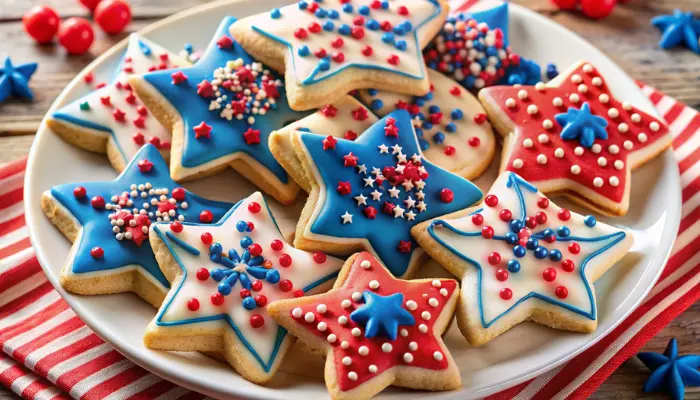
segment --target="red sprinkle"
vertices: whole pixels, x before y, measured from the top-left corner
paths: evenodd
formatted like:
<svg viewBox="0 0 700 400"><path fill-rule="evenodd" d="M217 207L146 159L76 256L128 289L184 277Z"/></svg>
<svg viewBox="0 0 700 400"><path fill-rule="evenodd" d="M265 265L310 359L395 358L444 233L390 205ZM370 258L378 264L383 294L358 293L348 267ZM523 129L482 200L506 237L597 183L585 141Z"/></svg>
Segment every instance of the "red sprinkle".
<svg viewBox="0 0 700 400"><path fill-rule="evenodd" d="M105 206L105 201L103 197L101 196L96 196L91 199L91 204L93 208L98 209L103 209Z"/></svg>
<svg viewBox="0 0 700 400"><path fill-rule="evenodd" d="M398 251L402 253L410 253L411 251L412 246L410 241L407 241L401 240L398 245L397 248Z"/></svg>
<svg viewBox="0 0 700 400"><path fill-rule="evenodd" d="M449 146L449 145L445 147L444 152L445 155L451 156L455 153L456 149L455 150L454 146Z"/></svg>
<svg viewBox="0 0 700 400"><path fill-rule="evenodd" d="M387 58L387 62L392 65L399 65L400 61L400 60L398 56L399 55L393 54Z"/></svg>
<svg viewBox="0 0 700 400"><path fill-rule="evenodd" d="M555 290L555 293L558 298L565 299L568 295L568 290L566 287L562 286L558 286Z"/></svg>
<svg viewBox="0 0 700 400"><path fill-rule="evenodd" d="M363 38L365 34L364 30L362 27L356 26L351 29L351 34L353 38L358 39L358 40Z"/></svg>
<svg viewBox="0 0 700 400"><path fill-rule="evenodd" d="M199 218L201 223L211 223L213 220L213 215L211 211L207 210L203 210L200 214Z"/></svg>
<svg viewBox="0 0 700 400"><path fill-rule="evenodd" d="M372 55L373 53L373 49L371 46L367 45L363 47L361 51L363 55L364 55L368 57Z"/></svg>
<svg viewBox="0 0 700 400"><path fill-rule="evenodd" d="M472 147L478 147L480 143L480 139L478 137L474 136L468 139L468 144Z"/></svg>
<svg viewBox="0 0 700 400"><path fill-rule="evenodd" d="M199 268L196 273L196 276L198 280L203 281L207 280L210 276L210 275L209 271L205 268Z"/></svg>
<svg viewBox="0 0 700 400"><path fill-rule="evenodd" d="M567 259L562 262L562 269L567 272L573 272L575 268L575 265L573 261L569 259Z"/></svg>
<svg viewBox="0 0 700 400"><path fill-rule="evenodd" d="M492 265L496 265L500 264L501 260L501 257L499 253L497 252L493 252L489 254L488 258L488 262Z"/></svg>
<svg viewBox="0 0 700 400"><path fill-rule="evenodd" d="M568 245L568 249L570 253L574 254L578 254L580 251L580 246L578 243L574 242L573 242Z"/></svg>
<svg viewBox="0 0 700 400"><path fill-rule="evenodd" d="M299 298L304 296L304 291L300 289L294 292L294 297Z"/></svg>
<svg viewBox="0 0 700 400"><path fill-rule="evenodd" d="M508 300L512 298L512 290L508 288L504 288L500 290L500 297L504 300Z"/></svg>
<svg viewBox="0 0 700 400"><path fill-rule="evenodd" d="M498 202L498 199L496 195L491 194L486 196L485 201L486 205L490 207L493 207L497 206Z"/></svg>
<svg viewBox="0 0 700 400"><path fill-rule="evenodd" d="M217 292L211 296L211 300L212 304L217 305L222 305L225 299L223 295Z"/></svg>
<svg viewBox="0 0 700 400"><path fill-rule="evenodd" d="M255 314L250 317L250 325L254 328L259 328L263 326L265 322L263 317L259 314Z"/></svg>
<svg viewBox="0 0 700 400"><path fill-rule="evenodd" d="M472 222L476 225L480 225L483 223L484 219L482 214L473 214L471 220L472 218Z"/></svg>
<svg viewBox="0 0 700 400"><path fill-rule="evenodd" d="M177 71L179 72L172 73L171 76L172 80L172 84L177 85L187 81L188 79L187 75L182 72L183 71Z"/></svg>
<svg viewBox="0 0 700 400"><path fill-rule="evenodd" d="M506 209L502 209L499 213L499 217L502 221L507 222L509 222L512 218L512 213L510 210Z"/></svg>
<svg viewBox="0 0 700 400"><path fill-rule="evenodd" d="M250 204L249 202L248 209L249 211L254 214L258 213L261 209L261 207L259 203L255 202L251 202Z"/></svg>
<svg viewBox="0 0 700 400"><path fill-rule="evenodd" d="M185 199L185 195L186 193L185 189L181 187L178 187L173 189L171 194L174 199L178 201L182 201Z"/></svg>
<svg viewBox="0 0 700 400"><path fill-rule="evenodd" d="M222 35L216 42L219 48L222 49L228 49L232 47L233 45L233 40L229 37L225 35Z"/></svg>
<svg viewBox="0 0 700 400"><path fill-rule="evenodd" d="M257 280L251 284L252 289L255 291L259 291L262 289L263 285L261 281Z"/></svg>
<svg viewBox="0 0 700 400"><path fill-rule="evenodd" d="M336 139L332 136L329 135L322 141L324 150L335 149L337 143L337 139Z"/></svg>
<svg viewBox="0 0 700 400"><path fill-rule="evenodd" d="M551 282L555 280L556 278L557 273L555 269L550 267L551 268L546 268L543 272L543 277L545 281Z"/></svg>
<svg viewBox="0 0 700 400"><path fill-rule="evenodd" d="M91 256L96 259L100 259L104 257L104 250L100 247L93 247L90 251Z"/></svg>
<svg viewBox="0 0 700 400"><path fill-rule="evenodd" d="M294 35L297 39L303 39L307 37L307 33L305 29L301 28L297 28L299 29L295 30Z"/></svg>
<svg viewBox="0 0 700 400"><path fill-rule="evenodd" d="M454 199L454 194L452 190L448 188L443 188L440 193L440 198L443 203L451 203Z"/></svg>
<svg viewBox="0 0 700 400"><path fill-rule="evenodd" d="M286 254L282 254L279 258L279 262L282 267L286 268L290 267L292 263L292 259L291 256L285 253Z"/></svg>
<svg viewBox="0 0 700 400"><path fill-rule="evenodd" d="M461 90L458 86L454 86L451 88L450 89L449 93L455 96L459 96L461 94Z"/></svg>
<svg viewBox="0 0 700 400"><path fill-rule="evenodd" d="M377 210L375 207L371 206L367 206L363 211L363 212L368 219L376 219L377 211Z"/></svg>
<svg viewBox="0 0 700 400"><path fill-rule="evenodd" d="M558 211L558 216L560 220L565 221L569 220L571 215L569 210L563 208Z"/></svg>
<svg viewBox="0 0 700 400"><path fill-rule="evenodd" d="M339 181L337 188L336 187L337 192L341 195L345 195L349 194L353 191L352 190L350 182L345 182L341 181L340 183Z"/></svg>
<svg viewBox="0 0 700 400"><path fill-rule="evenodd" d="M480 125L486 122L487 118L487 116L483 113L479 113L475 115L474 114L473 120L476 124Z"/></svg>
<svg viewBox="0 0 700 400"><path fill-rule="evenodd" d="M137 164L139 169L141 173L147 173L151 171L153 167L153 163L151 162L147 159L141 159L143 160L139 160Z"/></svg>
<svg viewBox="0 0 700 400"><path fill-rule="evenodd" d="M331 41L331 46L335 48L339 48L343 47L344 42L342 38L338 37Z"/></svg>
<svg viewBox="0 0 700 400"><path fill-rule="evenodd" d="M494 232L493 228L489 226L486 226L482 228L482 237L487 238L485 239L490 239L494 236Z"/></svg>
<svg viewBox="0 0 700 400"><path fill-rule="evenodd" d="M290 280L286 279L279 281L279 286L280 290L284 292L288 292L292 290L293 286L293 284Z"/></svg>
<svg viewBox="0 0 700 400"><path fill-rule="evenodd" d="M262 253L262 248L259 244L255 243L251 244L253 245L248 246L248 249L251 255L254 257L260 256Z"/></svg>
<svg viewBox="0 0 700 400"><path fill-rule="evenodd" d="M268 301L266 296L262 295L257 295L255 298L256 305L259 307L263 307L266 306Z"/></svg>
<svg viewBox="0 0 700 400"><path fill-rule="evenodd" d="M86 195L86 188L82 186L78 186L74 188L73 193L75 198L78 199L83 199Z"/></svg>
<svg viewBox="0 0 700 400"><path fill-rule="evenodd" d="M509 275L507 270L503 269L498 269L496 272L496 278L500 281L505 281L507 280Z"/></svg>
<svg viewBox="0 0 700 400"><path fill-rule="evenodd" d="M315 262L319 264L323 264L326 261L327 257L325 253L321 252L314 252L313 254L313 258Z"/></svg>
<svg viewBox="0 0 700 400"><path fill-rule="evenodd" d="M276 239L272 241L270 247L275 251L281 251L284 245L282 241L278 239Z"/></svg>
<svg viewBox="0 0 700 400"><path fill-rule="evenodd" d="M539 224L543 224L547 222L547 215L543 212L540 211L535 214L535 219Z"/></svg>
<svg viewBox="0 0 700 400"><path fill-rule="evenodd" d="M332 55L332 59L334 62L341 63L344 61L344 54L341 52L337 52Z"/></svg>
<svg viewBox="0 0 700 400"><path fill-rule="evenodd" d="M199 301L195 298L191 298L187 303L187 306L190 311L196 311L199 309L200 305Z"/></svg>
<svg viewBox="0 0 700 400"><path fill-rule="evenodd" d="M309 24L308 29L310 32L314 33L318 33L321 31L321 27L317 22L313 22Z"/></svg>
<svg viewBox="0 0 700 400"><path fill-rule="evenodd" d="M134 141L137 145L141 145L145 144L145 138L143 134L139 132L138 132L132 135L133 142Z"/></svg>
<svg viewBox="0 0 700 400"><path fill-rule="evenodd" d="M399 15L405 16L409 15L409 11L407 7L405 6L399 6L397 10Z"/></svg>
<svg viewBox="0 0 700 400"><path fill-rule="evenodd" d="M251 292L247 289L244 288L239 291L239 297L242 299L244 299L251 296Z"/></svg>
<svg viewBox="0 0 700 400"><path fill-rule="evenodd" d="M174 233L179 233L183 231L183 226L180 222L174 221L170 223L170 227L171 231L176 232Z"/></svg>
<svg viewBox="0 0 700 400"><path fill-rule="evenodd" d="M344 134L344 138L347 140L353 140L357 139L358 135L357 133L351 130L349 130Z"/></svg>
<svg viewBox="0 0 700 400"><path fill-rule="evenodd" d="M537 203L540 208L545 209L547 208L549 204L549 200L546 198L543 197L538 199L538 203Z"/></svg>

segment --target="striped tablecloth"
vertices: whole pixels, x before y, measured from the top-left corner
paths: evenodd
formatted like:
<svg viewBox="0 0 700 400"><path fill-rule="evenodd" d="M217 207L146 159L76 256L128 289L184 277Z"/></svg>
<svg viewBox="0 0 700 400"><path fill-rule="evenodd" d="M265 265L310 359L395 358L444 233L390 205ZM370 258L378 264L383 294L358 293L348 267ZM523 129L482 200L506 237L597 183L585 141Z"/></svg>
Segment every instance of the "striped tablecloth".
<svg viewBox="0 0 700 400"><path fill-rule="evenodd" d="M26 399L55 399L64 398L99 399L151 399L200 398L204 396L179 387L133 364L94 334L73 312L53 288L42 271L29 241L23 206L23 183L26 158L0 166L0 346L0 384ZM667 121L674 136L673 145L682 183L682 220L673 253L659 281L641 306L604 339L572 360L534 379L494 395L490 399L511 399L587 397L623 362L632 356L661 329L700 297L700 214L700 113L647 86L641 88Z"/></svg>

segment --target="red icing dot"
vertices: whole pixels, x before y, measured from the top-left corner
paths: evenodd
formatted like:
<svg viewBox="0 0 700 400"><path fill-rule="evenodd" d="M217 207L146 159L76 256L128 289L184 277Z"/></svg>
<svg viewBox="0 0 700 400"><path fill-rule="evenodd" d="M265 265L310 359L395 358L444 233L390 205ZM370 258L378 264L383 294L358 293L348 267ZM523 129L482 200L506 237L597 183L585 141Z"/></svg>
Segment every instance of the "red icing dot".
<svg viewBox="0 0 700 400"><path fill-rule="evenodd" d="M318 49L314 51L314 55L318 58L322 58L326 57L327 53L325 49L321 48Z"/></svg>
<svg viewBox="0 0 700 400"><path fill-rule="evenodd" d="M279 262L281 266L286 268L291 266L292 262L292 259L290 255L286 254L282 254L279 258Z"/></svg>
<svg viewBox="0 0 700 400"><path fill-rule="evenodd" d="M491 194L487 196L486 195L485 201L486 205L490 207L494 207L498 204L498 200L497 196Z"/></svg>
<svg viewBox="0 0 700 400"><path fill-rule="evenodd" d="M472 218L472 222L476 225L480 225L482 224L484 220L483 215L479 214L473 214L471 220Z"/></svg>
<svg viewBox="0 0 700 400"><path fill-rule="evenodd" d="M254 231L255 228L254 223L249 221L250 222L247 222L248 231L250 232Z"/></svg>
<svg viewBox="0 0 700 400"><path fill-rule="evenodd" d="M325 262L327 258L326 254L322 252L314 252L313 254L313 258L316 263L321 264Z"/></svg>
<svg viewBox="0 0 700 400"><path fill-rule="evenodd" d="M509 275L507 270L503 269L498 269L496 272L496 278L500 281L505 281L507 280Z"/></svg>
<svg viewBox="0 0 700 400"><path fill-rule="evenodd" d="M342 38L338 37L331 41L331 46L335 48L340 48L343 46L344 42Z"/></svg>
<svg viewBox="0 0 700 400"><path fill-rule="evenodd" d="M266 296L262 295L257 295L255 298L256 305L259 307L264 307L266 306L268 301Z"/></svg>
<svg viewBox="0 0 700 400"><path fill-rule="evenodd" d="M488 262L492 265L498 265L501 261L501 257L499 253L497 252L493 252L489 254L488 258Z"/></svg>
<svg viewBox="0 0 700 400"><path fill-rule="evenodd" d="M560 220L565 221L569 220L571 215L570 211L564 208L563 208L558 211L558 216Z"/></svg>
<svg viewBox="0 0 700 400"><path fill-rule="evenodd" d="M458 86L454 86L449 90L452 95L456 96L460 95L461 91L459 87Z"/></svg>
<svg viewBox="0 0 700 400"><path fill-rule="evenodd" d="M407 7L405 6L399 6L397 10L397 11L399 14L400 15L405 16L409 15L409 11Z"/></svg>
<svg viewBox="0 0 700 400"><path fill-rule="evenodd" d="M178 187L172 190L172 196L175 200L179 201L183 201L185 198L185 193L186 195L185 189L181 187Z"/></svg>
<svg viewBox="0 0 700 400"><path fill-rule="evenodd" d="M75 198L78 199L83 199L86 195L86 188L82 186L78 186L74 188L73 193Z"/></svg>
<svg viewBox="0 0 700 400"><path fill-rule="evenodd" d="M307 33L305 29L301 28L299 28L294 32L294 36L299 39L303 39L307 37Z"/></svg>
<svg viewBox="0 0 700 400"><path fill-rule="evenodd" d="M172 232L178 233L182 232L183 228L183 225L179 222L175 221L170 223L170 228Z"/></svg>
<svg viewBox="0 0 700 400"><path fill-rule="evenodd" d="M239 295L241 299L244 299L251 296L251 292L247 289L246 290L245 288L240 290Z"/></svg>
<svg viewBox="0 0 700 400"><path fill-rule="evenodd" d="M212 304L217 305L222 305L225 299L223 295L218 292L212 295L211 296L211 300Z"/></svg>
<svg viewBox="0 0 700 400"><path fill-rule="evenodd" d="M574 254L578 254L580 251L580 246L578 243L574 242L573 242L568 245L568 249L570 253Z"/></svg>
<svg viewBox="0 0 700 400"><path fill-rule="evenodd" d="M354 38L359 40L359 39L363 38L365 33L363 28L358 26L351 28L351 34L353 37Z"/></svg>
<svg viewBox="0 0 700 400"><path fill-rule="evenodd" d="M101 209L105 207L105 201L103 197L99 196L96 196L91 199L91 204L93 208L97 209Z"/></svg>
<svg viewBox="0 0 700 400"><path fill-rule="evenodd" d="M539 224L543 224L547 222L547 215L543 212L540 211L535 214L535 219Z"/></svg>
<svg viewBox="0 0 700 400"><path fill-rule="evenodd" d="M549 204L549 200L546 198L543 197L538 199L538 203L537 203L539 207L545 209L547 208Z"/></svg>
<svg viewBox="0 0 700 400"><path fill-rule="evenodd" d="M446 146L444 150L444 154L450 156L454 154L456 150L454 146Z"/></svg>
<svg viewBox="0 0 700 400"><path fill-rule="evenodd" d="M255 243L247 247L251 255L255 257L260 256L262 253L262 248L259 244Z"/></svg>
<svg viewBox="0 0 700 400"><path fill-rule="evenodd" d="M203 244L211 244L213 240L213 237L211 233L207 232L206 232L202 234L200 238Z"/></svg>
<svg viewBox="0 0 700 400"><path fill-rule="evenodd" d="M203 210L200 214L199 218L201 223L211 223L213 220L213 215L211 211L207 210Z"/></svg>
<svg viewBox="0 0 700 400"><path fill-rule="evenodd" d="M562 286L558 286L555 290L555 293L557 297L561 299L565 299L568 295L568 290L566 287Z"/></svg>
<svg viewBox="0 0 700 400"><path fill-rule="evenodd" d="M371 46L367 45L362 48L362 54L368 57L372 55L373 53L373 49Z"/></svg>
<svg viewBox="0 0 700 400"><path fill-rule="evenodd" d="M286 279L285 280L281 280L279 283L279 287L281 291L286 292L287 292L291 291L293 287L293 283L290 280Z"/></svg>
<svg viewBox="0 0 700 400"><path fill-rule="evenodd" d="M100 247L93 247L90 251L91 256L96 259L100 259L103 258L104 254L104 250Z"/></svg>
<svg viewBox="0 0 700 400"><path fill-rule="evenodd" d="M310 32L314 33L318 33L321 31L321 27L318 23L314 22L313 22L309 24L308 29Z"/></svg>
<svg viewBox="0 0 700 400"><path fill-rule="evenodd" d="M253 282L251 286L254 291L259 291L262 289L263 285L261 281L257 280Z"/></svg>
<svg viewBox="0 0 700 400"><path fill-rule="evenodd" d="M398 65L400 61L398 56L394 54L392 54L387 58L387 62L392 65Z"/></svg>
<svg viewBox="0 0 700 400"><path fill-rule="evenodd" d="M504 300L508 300L512 298L512 290L508 288L504 288L500 290L500 297Z"/></svg>
<svg viewBox="0 0 700 400"><path fill-rule="evenodd" d="M196 278L197 276L198 280L203 281L207 280L210 276L210 275L209 271L205 268L199 268L196 273Z"/></svg>
<svg viewBox="0 0 700 400"><path fill-rule="evenodd" d="M474 136L468 139L468 143L471 147L475 147L479 146L480 142L480 140L478 137Z"/></svg>
<svg viewBox="0 0 700 400"><path fill-rule="evenodd" d="M526 226L531 229L533 229L538 225L536 219L533 217L531 216L526 219Z"/></svg>
<svg viewBox="0 0 700 400"><path fill-rule="evenodd" d="M261 209L261 207L259 203L255 202L251 202L250 204L249 202L248 209L249 211L254 214L258 213Z"/></svg>
<svg viewBox="0 0 700 400"><path fill-rule="evenodd" d="M482 228L482 236L487 239L491 239L494 235L494 231L492 227L488 226L486 226Z"/></svg>
<svg viewBox="0 0 700 400"><path fill-rule="evenodd" d="M191 298L187 303L187 306L190 311L196 311L199 309L200 305L199 301L195 298Z"/></svg>
<svg viewBox="0 0 700 400"><path fill-rule="evenodd" d="M443 203L451 203L454 199L454 194L451 189L447 188L443 188L440 193L440 198Z"/></svg>
<svg viewBox="0 0 700 400"><path fill-rule="evenodd" d="M543 277L545 281L551 282L555 280L557 274L555 269L553 268L546 268L543 272Z"/></svg>
<svg viewBox="0 0 700 400"><path fill-rule="evenodd" d="M299 289L294 292L294 297L299 298L299 297L303 297L304 295L304 294L303 290Z"/></svg>
<svg viewBox="0 0 700 400"><path fill-rule="evenodd" d="M474 115L473 119L476 124L480 125L486 122L487 118L487 116L483 113L479 113L475 115Z"/></svg>
<svg viewBox="0 0 700 400"><path fill-rule="evenodd" d="M562 262L562 269L567 272L571 272L574 271L575 267L575 265L573 261L569 259L567 259Z"/></svg>
<svg viewBox="0 0 700 400"><path fill-rule="evenodd" d="M282 250L282 249L284 245L282 241L277 239L276 239L271 242L271 245L270 245L273 250L278 251Z"/></svg>
<svg viewBox="0 0 700 400"><path fill-rule="evenodd" d="M250 317L250 323L253 328L259 328L263 326L265 321L263 317L259 314L255 314Z"/></svg>
<svg viewBox="0 0 700 400"><path fill-rule="evenodd" d="M512 218L512 213L510 210L506 209L502 209L499 213L499 217L502 221L507 222L511 220Z"/></svg>

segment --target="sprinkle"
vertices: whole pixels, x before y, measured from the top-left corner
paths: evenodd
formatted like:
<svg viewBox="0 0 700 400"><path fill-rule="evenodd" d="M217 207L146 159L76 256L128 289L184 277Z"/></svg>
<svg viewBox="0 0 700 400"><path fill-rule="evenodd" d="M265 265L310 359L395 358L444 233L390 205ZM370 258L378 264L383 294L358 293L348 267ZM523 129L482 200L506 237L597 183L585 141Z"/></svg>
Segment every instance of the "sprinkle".
<svg viewBox="0 0 700 400"><path fill-rule="evenodd" d="M369 269L371 267L371 263L369 261L365 260L360 263L360 267L364 269Z"/></svg>
<svg viewBox="0 0 700 400"><path fill-rule="evenodd" d="M427 321L431 319L431 313L427 311L423 311L421 314L421 318Z"/></svg>
<svg viewBox="0 0 700 400"><path fill-rule="evenodd" d="M311 312L307 312L304 317L305 321L310 323L314 321L315 319L315 315Z"/></svg>
<svg viewBox="0 0 700 400"><path fill-rule="evenodd" d="M427 325L423 324L420 324L418 328L419 328L419 331L423 333L427 333L428 329Z"/></svg>
<svg viewBox="0 0 700 400"><path fill-rule="evenodd" d="M408 346L411 351L416 351L418 348L418 344L414 341L413 341L409 343L409 346Z"/></svg>
<svg viewBox="0 0 700 400"><path fill-rule="evenodd" d="M347 299L346 299L341 302L341 306L344 308L350 308L352 305L351 301Z"/></svg>
<svg viewBox="0 0 700 400"><path fill-rule="evenodd" d="M431 282L432 286L437 288L442 286L442 282L439 280L436 279Z"/></svg>
<svg viewBox="0 0 700 400"><path fill-rule="evenodd" d="M368 367L368 371L371 373L376 373L378 370L377 366L373 364Z"/></svg>
<svg viewBox="0 0 700 400"><path fill-rule="evenodd" d="M524 100L528 98L528 94L527 91L523 90L518 91L518 95L517 93L519 99Z"/></svg>
<svg viewBox="0 0 700 400"><path fill-rule="evenodd" d="M514 168L518 169L522 168L523 164L523 160L521 159L515 159L512 164Z"/></svg>
<svg viewBox="0 0 700 400"><path fill-rule="evenodd" d="M571 173L575 175L578 175L581 171L581 170L580 166L576 165L572 165L570 169Z"/></svg>
<svg viewBox="0 0 700 400"><path fill-rule="evenodd" d="M443 355L441 352L437 351L436 350L433 354L433 358L438 361L442 361L444 356Z"/></svg>
<svg viewBox="0 0 700 400"><path fill-rule="evenodd" d="M533 115L537 114L539 110L537 106L533 104L532 104L527 107L527 113L531 115Z"/></svg>
<svg viewBox="0 0 700 400"><path fill-rule="evenodd" d="M538 135L538 142L543 144L549 142L549 138L545 133Z"/></svg>
<svg viewBox="0 0 700 400"><path fill-rule="evenodd" d="M368 347L366 346L361 346L358 350L358 354L364 356L368 355L369 351Z"/></svg>
<svg viewBox="0 0 700 400"><path fill-rule="evenodd" d="M543 128L547 130L551 129L553 126L553 122L549 119L545 119L542 124Z"/></svg>
<svg viewBox="0 0 700 400"><path fill-rule="evenodd" d="M362 301L362 293L358 292L353 292L351 297L354 301L359 302L361 299Z"/></svg>
<svg viewBox="0 0 700 400"><path fill-rule="evenodd" d="M538 163L543 165L547 163L547 157L543 154L539 154L537 157L537 161Z"/></svg>
<svg viewBox="0 0 700 400"><path fill-rule="evenodd" d="M616 160L614 163L614 165L615 169L620 170L622 170L624 167L624 162L620 160Z"/></svg>
<svg viewBox="0 0 700 400"><path fill-rule="evenodd" d="M411 310L412 311L416 310L418 306L416 302L412 300L410 300L405 303L407 309Z"/></svg>
<svg viewBox="0 0 700 400"><path fill-rule="evenodd" d="M630 140L626 140L623 144L623 147L627 150L631 150L633 148L633 144Z"/></svg>
<svg viewBox="0 0 700 400"><path fill-rule="evenodd" d="M349 347L349 343L346 341L342 341L341 344L341 348L346 349Z"/></svg>
<svg viewBox="0 0 700 400"><path fill-rule="evenodd" d="M523 146L527 148L531 148L532 147L534 143L533 143L532 139L528 138L523 141Z"/></svg>
<svg viewBox="0 0 700 400"><path fill-rule="evenodd" d="M327 323L323 322L319 322L317 325L317 329L322 332L326 330L327 328Z"/></svg>
<svg viewBox="0 0 700 400"><path fill-rule="evenodd" d="M615 108L610 108L608 111L608 116L611 118L617 118L619 115L619 111Z"/></svg>
<svg viewBox="0 0 700 400"><path fill-rule="evenodd" d="M339 316L338 319L338 323L342 325L344 325L348 323L348 318L345 316Z"/></svg>
<svg viewBox="0 0 700 400"><path fill-rule="evenodd" d="M348 372L348 377L349 379L354 381L358 379L358 376L356 372L352 371L350 372Z"/></svg>
<svg viewBox="0 0 700 400"><path fill-rule="evenodd" d="M381 347L383 352L388 353L392 351L393 347L390 343L384 342Z"/></svg>
<svg viewBox="0 0 700 400"><path fill-rule="evenodd" d="M350 357L346 356L342 358L342 364L348 366L352 364L352 359Z"/></svg>
<svg viewBox="0 0 700 400"><path fill-rule="evenodd" d="M640 133L638 136L638 140L642 143L646 142L647 140L648 139L646 134L644 133Z"/></svg>
<svg viewBox="0 0 700 400"><path fill-rule="evenodd" d="M330 343L335 343L337 340L337 336L334 334L329 334L327 337L327 341Z"/></svg>
<svg viewBox="0 0 700 400"><path fill-rule="evenodd" d="M555 97L553 100L553 105L557 107L559 107L563 106L563 100L559 97Z"/></svg>
<svg viewBox="0 0 700 400"><path fill-rule="evenodd" d="M403 360L407 363L411 363L413 360L413 355L409 353L405 353L403 356Z"/></svg>
<svg viewBox="0 0 700 400"><path fill-rule="evenodd" d="M352 335L357 337L361 335L361 330L358 328L356 327L352 329L351 332Z"/></svg>
<svg viewBox="0 0 700 400"><path fill-rule="evenodd" d="M378 289L380 285L378 281L377 280L373 280L369 282L369 285L370 289L374 290Z"/></svg>
<svg viewBox="0 0 700 400"><path fill-rule="evenodd" d="M602 167L605 167L607 164L607 159L604 157L599 157L597 161L598 165Z"/></svg>
<svg viewBox="0 0 700 400"><path fill-rule="evenodd" d="M609 101L609 96L606 94L604 93L599 96L599 101L604 104L608 103Z"/></svg>
<svg viewBox="0 0 700 400"><path fill-rule="evenodd" d="M580 100L580 96L578 94L574 93L569 96L569 98L570 102L574 103L578 103Z"/></svg>
<svg viewBox="0 0 700 400"><path fill-rule="evenodd" d="M614 176L613 176L609 178L609 182L611 186L616 187L620 184L618 183L620 183L618 178Z"/></svg>
<svg viewBox="0 0 700 400"><path fill-rule="evenodd" d="M565 153L563 152L565 151L561 148L557 148L554 153L555 157L559 158L563 158Z"/></svg>
<svg viewBox="0 0 700 400"><path fill-rule="evenodd" d="M622 123L618 125L618 129L621 133L625 133L629 130L629 126L625 123Z"/></svg>
<svg viewBox="0 0 700 400"><path fill-rule="evenodd" d="M604 183L603 179L599 177L595 177L593 181L593 185L596 187L602 187Z"/></svg>
<svg viewBox="0 0 700 400"><path fill-rule="evenodd" d="M300 318L301 317L303 312L301 308L297 307L292 310L292 313L293 317L298 318Z"/></svg>
<svg viewBox="0 0 700 400"><path fill-rule="evenodd" d="M516 106L516 102L515 99L511 98L507 98L505 104L508 108L514 108Z"/></svg>
<svg viewBox="0 0 700 400"><path fill-rule="evenodd" d="M439 302L438 300L434 298L430 298L428 302L429 305L433 307L437 307L439 306Z"/></svg>

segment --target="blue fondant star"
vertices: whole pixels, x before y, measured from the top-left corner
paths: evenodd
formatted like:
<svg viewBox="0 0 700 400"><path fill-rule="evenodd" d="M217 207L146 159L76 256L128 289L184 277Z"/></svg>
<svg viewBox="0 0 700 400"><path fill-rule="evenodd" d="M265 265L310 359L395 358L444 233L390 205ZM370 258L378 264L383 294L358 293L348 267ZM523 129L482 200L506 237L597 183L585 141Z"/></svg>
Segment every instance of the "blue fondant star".
<svg viewBox="0 0 700 400"><path fill-rule="evenodd" d="M468 207L481 197L481 191L470 182L423 159L409 112L397 109L371 126L355 141L336 139L309 133L298 133L313 171L308 171L317 181L323 194L319 203L314 206L318 212L309 222L311 234L335 238L346 238L373 250L395 276L404 276L412 261L417 245L410 235L410 229L418 223Z"/></svg>
<svg viewBox="0 0 700 400"><path fill-rule="evenodd" d="M399 325L415 325L415 320L411 313L403 307L403 294L397 293L386 296L382 296L365 290L363 294L364 305L351 313L350 318L355 322L365 326L365 337L372 338L379 334L383 334L391 340L396 340Z"/></svg>
<svg viewBox="0 0 700 400"><path fill-rule="evenodd" d="M642 352L636 356L652 371L643 388L644 392L659 392L663 391L669 393L674 400L682 400L684 397L684 387L700 387L700 355L686 355L678 358L678 352L676 339L672 338L664 351L663 355L651 352Z"/></svg>
<svg viewBox="0 0 700 400"><path fill-rule="evenodd" d="M164 97L179 112L172 119L182 118L184 134L181 157L172 161L186 168L195 168L208 163L219 165L247 156L269 170L283 184L288 183L288 175L274 158L268 146L269 135L274 131L309 114L291 110L287 104L285 88L283 84L267 86L260 79L263 75L262 70L256 71L258 63L250 57L228 33L230 27L237 19L227 16L221 23L205 53L193 67L154 72L143 75L143 79ZM272 101L265 114L250 111L257 106L250 100L245 99L242 91L233 85L231 90L224 89L232 81L221 76L227 64L240 59L243 65L232 68L234 72L245 88L255 86L255 90L262 89ZM175 84L173 77L181 72L187 80ZM269 71L270 83L282 78L274 72ZM260 74L253 80L247 67L253 65L253 71ZM179 180L187 176L173 176ZM245 74L236 72L240 67ZM260 167L251 164L250 168Z"/></svg>
<svg viewBox="0 0 700 400"><path fill-rule="evenodd" d="M18 98L25 98L29 100L33 100L33 94L28 83L37 68L38 63L29 63L16 66L13 65L10 57L5 57L4 66L0 68L0 103L7 99L11 95Z"/></svg>
<svg viewBox="0 0 700 400"><path fill-rule="evenodd" d="M542 74L540 65L534 61L521 57L518 65L514 65L508 68L504 76L501 80L500 84L505 85L527 85L532 86L542 81Z"/></svg>
<svg viewBox="0 0 700 400"><path fill-rule="evenodd" d="M596 139L606 140L608 136L606 129L608 124L605 118L592 114L589 103L584 103L579 110L570 106L566 113L556 114L555 119L562 127L561 138L568 140L578 140L582 146L589 148L593 145Z"/></svg>
<svg viewBox="0 0 700 400"><path fill-rule="evenodd" d="M669 49L683 44L694 52L700 54L700 18L695 18L692 12L684 12L679 9L675 9L673 15L663 15L652 18L651 23L658 29L663 32L658 45L663 49Z"/></svg>
<svg viewBox="0 0 700 400"><path fill-rule="evenodd" d="M231 208L232 204L208 200L187 191L180 187L170 178L168 165L155 147L149 144L141 149L119 177L109 182L91 182L67 184L54 187L48 193L76 219L83 228L75 247L71 270L75 274L113 271L117 273L136 264L166 289L170 285L156 263L147 234L151 222L162 221L217 221ZM102 250L93 252L96 247Z"/></svg>

